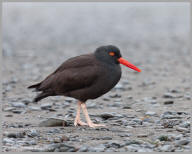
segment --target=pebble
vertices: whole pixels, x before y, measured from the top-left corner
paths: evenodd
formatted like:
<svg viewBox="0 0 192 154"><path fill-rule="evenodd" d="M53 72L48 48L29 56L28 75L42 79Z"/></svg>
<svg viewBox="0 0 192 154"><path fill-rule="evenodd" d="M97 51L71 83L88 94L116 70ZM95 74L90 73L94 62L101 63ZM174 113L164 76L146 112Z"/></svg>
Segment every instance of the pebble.
<svg viewBox="0 0 192 154"><path fill-rule="evenodd" d="M186 128L190 127L190 122L188 121L184 121L178 126Z"/></svg>
<svg viewBox="0 0 192 154"><path fill-rule="evenodd" d="M157 138L161 141L169 141L170 140L168 136L166 135L161 135Z"/></svg>
<svg viewBox="0 0 192 154"><path fill-rule="evenodd" d="M171 93L166 93L162 96L165 98L176 98L176 95L175 95Z"/></svg>
<svg viewBox="0 0 192 154"><path fill-rule="evenodd" d="M16 110L12 110L12 112L18 114L25 113L27 112L23 110L19 110L15 109Z"/></svg>
<svg viewBox="0 0 192 154"><path fill-rule="evenodd" d="M149 116L153 116L157 115L155 112L151 111L148 111L144 114Z"/></svg>
<svg viewBox="0 0 192 154"><path fill-rule="evenodd" d="M57 118L48 118L48 119L41 122L40 121L39 127L47 127L62 126L67 126L67 122L65 120Z"/></svg>
<svg viewBox="0 0 192 154"><path fill-rule="evenodd" d="M31 129L33 130L29 130L31 131L26 134L30 137L33 137L40 136L40 133L35 129Z"/></svg>
<svg viewBox="0 0 192 154"><path fill-rule="evenodd" d="M15 144L15 143L14 139L10 138L3 138L2 143L7 145L11 145Z"/></svg>
<svg viewBox="0 0 192 154"><path fill-rule="evenodd" d="M180 132L190 133L189 132L191 131L189 129L181 127L177 127L176 130Z"/></svg>
<svg viewBox="0 0 192 154"><path fill-rule="evenodd" d="M44 110L49 110L52 106L54 104L50 103L45 103L47 104L41 104L41 109Z"/></svg>
<svg viewBox="0 0 192 154"><path fill-rule="evenodd" d="M160 147L159 146L159 150L162 152L174 152L174 147L171 145L164 145Z"/></svg>
<svg viewBox="0 0 192 154"><path fill-rule="evenodd" d="M111 93L109 96L109 97L114 98L121 98L121 95L117 93Z"/></svg>
<svg viewBox="0 0 192 154"><path fill-rule="evenodd" d="M102 144L94 146L93 147L89 147L87 151L90 152L104 152L106 147Z"/></svg>
<svg viewBox="0 0 192 154"><path fill-rule="evenodd" d="M123 109L132 109L132 105L128 104L126 105L125 106L124 104Z"/></svg>
<svg viewBox="0 0 192 154"><path fill-rule="evenodd" d="M93 108L96 109L100 107L94 102L90 102L92 103L89 102L87 103L86 104L87 108L89 109Z"/></svg>
<svg viewBox="0 0 192 154"><path fill-rule="evenodd" d="M174 104L174 101L172 100L167 100L163 102L165 105L172 104Z"/></svg>
<svg viewBox="0 0 192 154"><path fill-rule="evenodd" d="M25 108L26 106L24 103L20 102L13 102L11 103L12 107L21 108Z"/></svg>
<svg viewBox="0 0 192 154"><path fill-rule="evenodd" d="M16 109L15 107L7 107L2 110L6 112L12 111Z"/></svg>
<svg viewBox="0 0 192 154"><path fill-rule="evenodd" d="M65 97L65 101L68 102L72 102L77 101L73 98L69 97Z"/></svg>
<svg viewBox="0 0 192 154"><path fill-rule="evenodd" d="M105 120L107 120L107 119L116 117L117 118L123 118L123 116L119 114L113 112L111 113L104 113L100 114L100 117Z"/></svg>
<svg viewBox="0 0 192 154"><path fill-rule="evenodd" d="M24 138L26 134L25 132L5 132L5 135L10 138Z"/></svg>
<svg viewBox="0 0 192 154"><path fill-rule="evenodd" d="M179 146L186 145L190 143L190 141L185 139L181 139L183 140L179 140L175 142L175 146Z"/></svg>
<svg viewBox="0 0 192 154"><path fill-rule="evenodd" d="M36 106L29 106L28 108L32 111L40 111L42 109L40 107Z"/></svg>

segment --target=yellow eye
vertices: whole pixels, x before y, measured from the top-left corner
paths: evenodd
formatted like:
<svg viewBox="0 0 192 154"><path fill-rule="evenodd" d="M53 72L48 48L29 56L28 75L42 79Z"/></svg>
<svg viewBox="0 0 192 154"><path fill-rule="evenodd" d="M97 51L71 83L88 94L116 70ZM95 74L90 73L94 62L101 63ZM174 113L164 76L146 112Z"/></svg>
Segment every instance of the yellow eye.
<svg viewBox="0 0 192 154"><path fill-rule="evenodd" d="M109 52L110 57L111 56L114 56L116 54L113 52Z"/></svg>

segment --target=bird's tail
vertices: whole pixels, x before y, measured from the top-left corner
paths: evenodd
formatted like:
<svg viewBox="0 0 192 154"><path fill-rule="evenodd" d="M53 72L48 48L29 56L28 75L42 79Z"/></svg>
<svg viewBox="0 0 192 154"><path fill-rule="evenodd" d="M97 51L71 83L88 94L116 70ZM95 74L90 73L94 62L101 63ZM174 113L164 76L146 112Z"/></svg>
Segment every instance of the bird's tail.
<svg viewBox="0 0 192 154"><path fill-rule="evenodd" d="M43 92L39 94L38 94L33 101L33 102L37 102L44 98L52 95L53 94L51 94L48 92Z"/></svg>
<svg viewBox="0 0 192 154"><path fill-rule="evenodd" d="M37 90L38 90L41 84L41 82L36 84L35 84L28 87L28 89L35 88Z"/></svg>

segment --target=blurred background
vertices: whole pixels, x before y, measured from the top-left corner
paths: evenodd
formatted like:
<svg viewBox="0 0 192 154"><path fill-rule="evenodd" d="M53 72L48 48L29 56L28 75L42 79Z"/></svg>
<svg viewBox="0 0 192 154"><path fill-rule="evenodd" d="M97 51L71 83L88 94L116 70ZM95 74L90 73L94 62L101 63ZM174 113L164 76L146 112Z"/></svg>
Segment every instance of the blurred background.
<svg viewBox="0 0 192 154"><path fill-rule="evenodd" d="M189 31L189 12L190 8L188 3L3 3L3 45L4 49L11 50L16 55L23 55L30 54L27 52L45 50L46 52L53 52L57 51L64 52L72 52L66 49L78 50L78 52L92 52L97 47L101 45L110 44L116 45L125 52L142 52L141 47L153 46L153 52L157 52L157 49L171 46L178 41L184 41L181 43L187 43ZM172 44L168 43L168 39L173 39ZM130 47L135 46L134 50Z"/></svg>

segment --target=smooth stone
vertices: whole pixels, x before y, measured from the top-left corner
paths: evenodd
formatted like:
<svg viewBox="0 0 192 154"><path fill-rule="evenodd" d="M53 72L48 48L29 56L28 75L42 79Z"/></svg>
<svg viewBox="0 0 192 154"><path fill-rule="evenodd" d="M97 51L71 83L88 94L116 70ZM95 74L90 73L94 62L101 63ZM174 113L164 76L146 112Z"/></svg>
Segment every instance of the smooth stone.
<svg viewBox="0 0 192 154"><path fill-rule="evenodd" d="M30 137L33 137L40 136L40 133L35 129L31 129L33 130L29 130L31 131L26 134Z"/></svg>
<svg viewBox="0 0 192 154"><path fill-rule="evenodd" d="M188 121L184 121L178 126L186 128L190 127L190 122Z"/></svg>
<svg viewBox="0 0 192 154"><path fill-rule="evenodd" d="M174 104L174 101L172 100L167 100L163 102L165 104L163 105Z"/></svg>
<svg viewBox="0 0 192 154"><path fill-rule="evenodd" d="M121 98L121 95L116 93L114 94L110 94L109 97L114 98Z"/></svg>
<svg viewBox="0 0 192 154"><path fill-rule="evenodd" d="M6 112L12 111L16 109L15 107L7 107L2 110Z"/></svg>
<svg viewBox="0 0 192 154"><path fill-rule="evenodd" d="M177 146L181 146L189 144L191 142L189 140L183 139L184 140L179 140L175 142L176 147Z"/></svg>
<svg viewBox="0 0 192 154"><path fill-rule="evenodd" d="M155 112L151 111L147 111L145 114L145 115L152 116L157 115Z"/></svg>
<svg viewBox="0 0 192 154"><path fill-rule="evenodd" d="M26 134L25 132L7 132L6 135L7 137L12 138L24 138Z"/></svg>
<svg viewBox="0 0 192 154"><path fill-rule="evenodd" d="M50 103L45 103L47 104L41 104L41 109L44 110L49 110L52 106L54 104Z"/></svg>
<svg viewBox="0 0 192 154"><path fill-rule="evenodd" d="M67 126L67 122L65 120L57 118L48 118L48 119L41 122L40 121L39 127L47 127L62 126Z"/></svg>
<svg viewBox="0 0 192 154"><path fill-rule="evenodd" d="M2 143L8 145L6 144L11 145L15 144L15 142L13 138L3 138Z"/></svg>
<svg viewBox="0 0 192 154"><path fill-rule="evenodd" d="M70 97L66 97L65 100L67 102L72 102L77 101L75 99Z"/></svg>
<svg viewBox="0 0 192 154"><path fill-rule="evenodd" d="M170 93L166 93L162 96L165 98L176 98L176 96L174 94Z"/></svg>
<svg viewBox="0 0 192 154"><path fill-rule="evenodd" d="M24 103L20 102L15 102L11 103L12 107L21 108L25 108L26 106Z"/></svg>
<svg viewBox="0 0 192 154"><path fill-rule="evenodd" d="M14 109L16 110L12 110L12 112L18 114L25 113L27 111L20 110Z"/></svg>
<svg viewBox="0 0 192 154"><path fill-rule="evenodd" d="M174 147L171 145L164 145L158 149L161 151L164 152L173 152L174 151Z"/></svg>
<svg viewBox="0 0 192 154"><path fill-rule="evenodd" d="M191 131L189 129L181 127L177 127L176 130L180 132L190 133L189 132Z"/></svg>
<svg viewBox="0 0 192 154"><path fill-rule="evenodd" d="M119 114L115 113L111 112L113 113L104 113L100 114L100 117L105 120L107 120L107 119L116 117L117 118L122 118L123 116Z"/></svg>
<svg viewBox="0 0 192 154"><path fill-rule="evenodd" d="M161 141L169 141L170 140L168 136L166 135L161 135L157 138Z"/></svg>
<svg viewBox="0 0 192 154"><path fill-rule="evenodd" d="M42 109L40 107L36 106L29 106L28 108L32 111L40 111Z"/></svg>
<svg viewBox="0 0 192 154"><path fill-rule="evenodd" d="M98 145L97 145L93 147L89 147L88 150L90 152L104 152L106 147L102 144Z"/></svg>

